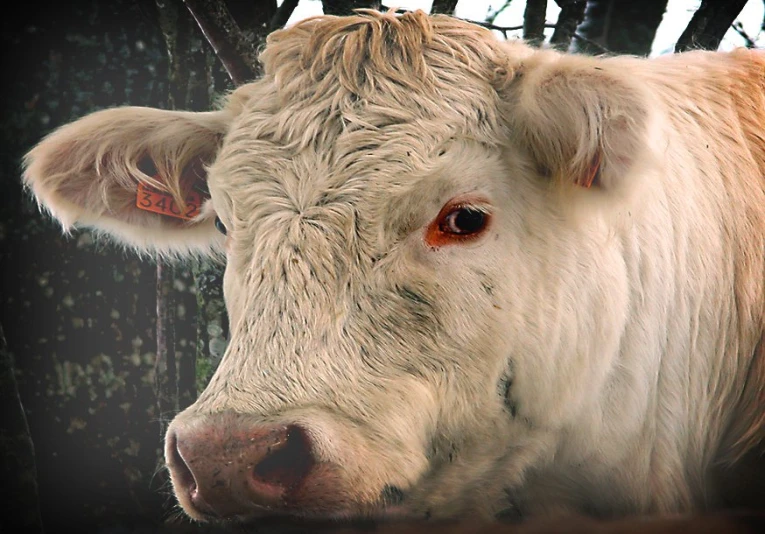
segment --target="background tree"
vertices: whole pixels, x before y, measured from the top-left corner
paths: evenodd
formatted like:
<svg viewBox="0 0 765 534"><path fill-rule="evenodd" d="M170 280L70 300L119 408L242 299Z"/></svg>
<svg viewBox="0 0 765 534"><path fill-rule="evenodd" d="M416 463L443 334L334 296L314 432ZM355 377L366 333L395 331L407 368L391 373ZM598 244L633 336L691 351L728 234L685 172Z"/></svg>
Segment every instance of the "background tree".
<svg viewBox="0 0 765 534"><path fill-rule="evenodd" d="M629 54L647 56L650 52L657 29L667 8L668 0L644 0L637 2L626 0L588 0L584 20L577 31L589 41L580 40L574 41L574 51L586 53L596 53L600 52L591 43L596 43L602 48L614 53Z"/></svg>
<svg viewBox="0 0 765 534"><path fill-rule="evenodd" d="M725 34L746 4L748 0L702 0L701 5L694 15L688 26L679 39L675 49L679 52L696 48L711 50L717 49Z"/></svg>
<svg viewBox="0 0 765 534"><path fill-rule="evenodd" d="M454 11L459 0L434 0L431 9L431 13L438 14L454 14Z"/></svg>

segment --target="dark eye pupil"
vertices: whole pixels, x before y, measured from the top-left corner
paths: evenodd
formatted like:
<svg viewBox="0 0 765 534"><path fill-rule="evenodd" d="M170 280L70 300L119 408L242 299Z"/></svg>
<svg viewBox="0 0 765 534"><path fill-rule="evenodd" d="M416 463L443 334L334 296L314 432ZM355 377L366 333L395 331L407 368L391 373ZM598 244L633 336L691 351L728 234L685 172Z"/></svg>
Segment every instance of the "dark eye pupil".
<svg viewBox="0 0 765 534"><path fill-rule="evenodd" d="M214 223L217 230L224 235L228 234L227 233L227 229L219 217L216 216Z"/></svg>
<svg viewBox="0 0 765 534"><path fill-rule="evenodd" d="M454 220L454 227L461 233L466 233L466 234L478 232L484 226L485 215L482 211L464 208L458 211Z"/></svg>

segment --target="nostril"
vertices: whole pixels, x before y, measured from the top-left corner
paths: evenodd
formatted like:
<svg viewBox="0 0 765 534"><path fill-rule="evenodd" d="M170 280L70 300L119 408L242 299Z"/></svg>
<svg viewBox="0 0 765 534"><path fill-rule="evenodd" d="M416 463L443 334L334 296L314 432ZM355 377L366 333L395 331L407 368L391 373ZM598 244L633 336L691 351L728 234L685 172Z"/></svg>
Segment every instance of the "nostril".
<svg viewBox="0 0 765 534"><path fill-rule="evenodd" d="M168 465L176 481L177 486L184 489L189 496L193 498L197 491L197 483L189 466L183 458L179 449L180 444L176 433L168 433L167 442L167 449L169 453L168 458Z"/></svg>
<svg viewBox="0 0 765 534"><path fill-rule="evenodd" d="M315 464L313 444L305 428L298 425L252 425L248 418L231 418L221 417L215 421L188 427L171 428L167 435L165 449L168 468L172 476L173 488L182 506L196 518L225 518L293 505L305 487L305 482L312 474Z"/></svg>
<svg viewBox="0 0 765 534"><path fill-rule="evenodd" d="M295 488L306 478L314 464L310 439L304 429L296 425L289 425L285 433L285 439L276 445L269 447L268 453L255 467L252 473L256 481L288 490Z"/></svg>

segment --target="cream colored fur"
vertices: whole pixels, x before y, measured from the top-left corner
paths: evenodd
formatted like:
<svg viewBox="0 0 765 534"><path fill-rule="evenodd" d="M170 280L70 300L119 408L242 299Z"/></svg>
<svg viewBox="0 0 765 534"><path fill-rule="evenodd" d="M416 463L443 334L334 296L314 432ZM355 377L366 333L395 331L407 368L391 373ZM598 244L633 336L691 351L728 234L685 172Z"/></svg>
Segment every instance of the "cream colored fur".
<svg viewBox="0 0 765 534"><path fill-rule="evenodd" d="M449 17L366 13L346 18L318 17L271 35L263 56L265 77L235 91L226 109L208 114L184 114L127 108L97 113L55 132L28 155L25 180L38 199L68 228L77 223L101 229L140 250L176 251L213 249L222 239L210 234L213 210L228 227L225 293L233 332L225 358L199 400L172 424L194 428L222 409L248 413L261 420L303 424L310 432L320 460L340 471L347 507L304 511L310 515L400 514L421 517L582 512L604 515L686 511L723 506L723 479L743 456L762 447L765 366L762 348L765 268L765 58L756 52L691 53L654 60L578 57L496 41L488 31ZM135 160L147 150L172 178L192 154L208 160L211 199L205 219L187 227L127 209L138 179ZM490 229L477 241L434 248L424 243L424 230L446 202L463 194L479 199L492 216ZM379 496L386 484L402 488L406 498L397 508L381 511ZM578 184L599 160L597 182L589 189ZM190 515L200 518L181 491L177 497Z"/></svg>

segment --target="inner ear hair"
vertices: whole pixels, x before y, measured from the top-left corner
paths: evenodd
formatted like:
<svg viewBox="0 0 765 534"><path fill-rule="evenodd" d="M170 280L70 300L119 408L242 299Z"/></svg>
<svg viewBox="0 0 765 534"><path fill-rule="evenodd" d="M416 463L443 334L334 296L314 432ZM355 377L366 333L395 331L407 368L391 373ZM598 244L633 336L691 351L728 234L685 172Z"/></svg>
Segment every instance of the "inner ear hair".
<svg viewBox="0 0 765 534"><path fill-rule="evenodd" d="M591 187L598 187L601 185L600 180L600 176L602 160L602 151L598 150L593 158L593 160L589 167L583 173L573 177L573 182L578 185L587 189Z"/></svg>
<svg viewBox="0 0 765 534"><path fill-rule="evenodd" d="M628 179L634 169L651 160L648 153L655 142L649 138L651 116L648 98L641 87L624 74L636 62L630 58L612 58L604 59L565 55L551 51L540 51L525 59L514 80L502 90L503 113L512 141L530 155L542 177L549 176L553 182L573 185L586 189L615 190L621 187L620 181ZM631 62L623 66L618 62Z"/></svg>

